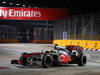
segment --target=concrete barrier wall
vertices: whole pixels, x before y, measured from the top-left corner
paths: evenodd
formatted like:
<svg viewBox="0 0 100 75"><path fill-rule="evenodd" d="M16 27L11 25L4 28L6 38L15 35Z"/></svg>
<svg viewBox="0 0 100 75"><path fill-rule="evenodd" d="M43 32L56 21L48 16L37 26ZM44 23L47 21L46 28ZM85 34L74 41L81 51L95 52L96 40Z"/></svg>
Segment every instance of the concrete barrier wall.
<svg viewBox="0 0 100 75"><path fill-rule="evenodd" d="M4 39L0 39L0 43L19 43L19 40L10 40Z"/></svg>
<svg viewBox="0 0 100 75"><path fill-rule="evenodd" d="M29 43L37 43L48 44L52 44L53 42L53 40L31 40L33 41L29 41ZM20 40L12 40L4 39L0 39L0 43L21 43Z"/></svg>
<svg viewBox="0 0 100 75"><path fill-rule="evenodd" d="M96 41L86 40L55 40L54 39L53 44L61 45L60 46L73 45L78 45L88 49L91 49L100 50L100 41Z"/></svg>
<svg viewBox="0 0 100 75"><path fill-rule="evenodd" d="M31 43L37 43L48 44L52 44L53 42L53 40L32 40Z"/></svg>

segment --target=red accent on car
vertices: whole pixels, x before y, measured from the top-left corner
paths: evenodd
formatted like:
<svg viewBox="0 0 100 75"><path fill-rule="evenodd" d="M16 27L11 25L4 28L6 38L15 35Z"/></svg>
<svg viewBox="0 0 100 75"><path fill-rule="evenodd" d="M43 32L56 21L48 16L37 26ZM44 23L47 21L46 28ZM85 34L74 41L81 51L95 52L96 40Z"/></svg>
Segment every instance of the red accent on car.
<svg viewBox="0 0 100 75"><path fill-rule="evenodd" d="M69 63L71 60L71 58L63 54L61 54L60 57L60 62L63 63Z"/></svg>
<svg viewBox="0 0 100 75"><path fill-rule="evenodd" d="M18 64L22 64L23 63L19 60L17 60Z"/></svg>
<svg viewBox="0 0 100 75"><path fill-rule="evenodd" d="M47 54L46 53L38 52L36 53L26 54L21 57L29 57L33 55L43 54Z"/></svg>

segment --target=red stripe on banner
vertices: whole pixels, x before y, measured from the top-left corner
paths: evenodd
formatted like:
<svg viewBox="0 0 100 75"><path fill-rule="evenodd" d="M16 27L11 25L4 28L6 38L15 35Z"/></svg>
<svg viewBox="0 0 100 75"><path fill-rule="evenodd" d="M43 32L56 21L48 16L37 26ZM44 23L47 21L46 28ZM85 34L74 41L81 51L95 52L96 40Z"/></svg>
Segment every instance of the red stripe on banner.
<svg viewBox="0 0 100 75"><path fill-rule="evenodd" d="M56 20L68 18L69 16L68 12L66 8L7 8L1 7L0 10L0 19L8 19L23 20Z"/></svg>

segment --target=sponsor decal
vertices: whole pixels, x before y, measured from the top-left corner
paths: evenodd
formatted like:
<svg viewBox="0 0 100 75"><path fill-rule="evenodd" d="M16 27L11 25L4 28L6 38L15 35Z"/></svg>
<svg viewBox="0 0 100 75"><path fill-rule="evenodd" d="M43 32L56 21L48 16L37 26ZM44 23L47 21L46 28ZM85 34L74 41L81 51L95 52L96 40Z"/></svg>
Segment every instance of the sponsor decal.
<svg viewBox="0 0 100 75"><path fill-rule="evenodd" d="M56 20L63 19L69 16L68 13L67 9L63 8L10 8L4 7L6 8L0 7L0 19L6 19L21 20Z"/></svg>
<svg viewBox="0 0 100 75"><path fill-rule="evenodd" d="M6 10L4 10L0 9L0 16L5 17L3 18L10 17L41 17L41 11L35 11L29 10L31 11L28 10L24 11L23 9L19 10L10 9Z"/></svg>

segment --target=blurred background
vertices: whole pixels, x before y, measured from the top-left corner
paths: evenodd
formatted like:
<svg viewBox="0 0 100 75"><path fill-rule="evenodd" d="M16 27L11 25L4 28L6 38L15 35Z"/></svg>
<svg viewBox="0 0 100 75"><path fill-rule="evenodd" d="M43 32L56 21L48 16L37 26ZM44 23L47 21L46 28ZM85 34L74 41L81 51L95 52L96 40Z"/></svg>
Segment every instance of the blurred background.
<svg viewBox="0 0 100 75"><path fill-rule="evenodd" d="M46 20L20 20L12 19L14 20L6 19L1 19L0 22L0 41L1 43L10 42L14 42L29 43L33 42L34 43L44 42L48 43L52 43L52 40L61 39L67 39L84 40L100 40L100 29L99 31L100 25L100 11L99 7L100 5L98 1L80 0L60 0L62 1L56 0L0 0L0 7L4 7L25 8L66 8L64 9L68 11L70 17L69 17L66 19L52 20L54 21Z"/></svg>

